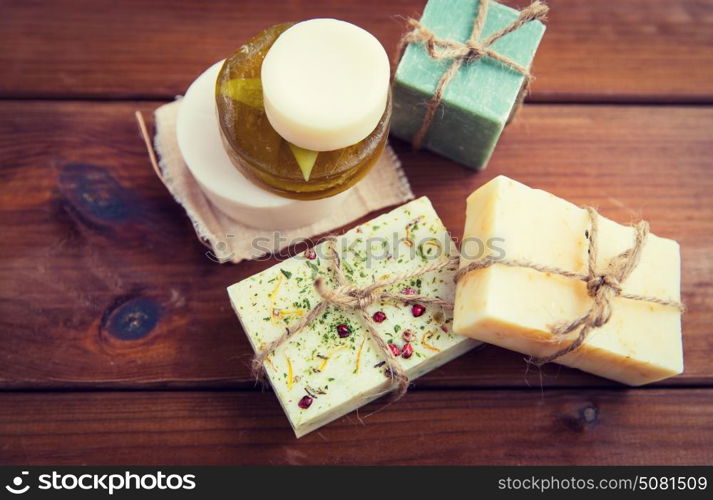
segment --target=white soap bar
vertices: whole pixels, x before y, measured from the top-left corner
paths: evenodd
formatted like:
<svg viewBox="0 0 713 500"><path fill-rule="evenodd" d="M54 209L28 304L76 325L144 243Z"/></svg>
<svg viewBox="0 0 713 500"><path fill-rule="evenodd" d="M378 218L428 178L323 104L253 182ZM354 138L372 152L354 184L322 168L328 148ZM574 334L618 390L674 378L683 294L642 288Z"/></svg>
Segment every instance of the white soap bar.
<svg viewBox="0 0 713 500"><path fill-rule="evenodd" d="M496 264L490 267L470 272L457 285L454 328L457 333L538 357L548 356L567 346L574 336L557 341L551 333L550 326L570 321L584 314L593 304L583 281L529 269ZM587 264L589 217L584 209L544 191L533 189L500 175L469 196L461 255L461 267L486 255L513 260L522 260L586 274ZM609 323L593 330L579 349L560 358L556 362L631 385L650 383L682 372L681 312L678 308L619 297L612 299L612 314ZM625 293L654 297L680 302L680 256L678 242L648 234L638 266L622 284ZM602 273L612 258L634 244L634 229L599 216L597 273Z"/></svg>
<svg viewBox="0 0 713 500"><path fill-rule="evenodd" d="M261 70L261 76L266 114L273 128L286 140L302 148L318 151L336 150L358 143L372 132L384 113L388 97L390 72L388 56L379 41L367 31L350 23L333 19L314 19L295 24L280 35L266 54Z"/></svg>
<svg viewBox="0 0 713 500"><path fill-rule="evenodd" d="M360 316L352 311L329 306L324 315L294 335L291 340L276 350L265 363L266 372L295 433L299 437L369 402L391 387L391 379L384 374L384 356L368 337ZM358 286L364 287L386 276L413 270L456 254L455 246L427 198L420 198L357 227L338 238L337 247L340 251L345 275ZM316 247L313 260L301 254L227 288L230 299L253 349L260 350L321 301L312 283L320 275L334 288L333 272L325 255L327 251L322 243ZM413 353L409 358L398 358L410 378L414 379L467 351L480 343L451 333L451 312L435 305L427 305L422 315L414 316L412 304L385 302L369 306L370 316L381 310L386 317L375 325L388 341L401 348L405 347L404 333L410 330ZM431 272L393 286L390 291L398 292L408 288L420 294L452 301L454 290L452 269ZM340 338L338 325L347 325L351 332L348 337ZM309 408L300 408L299 403L304 396L314 397Z"/></svg>
<svg viewBox="0 0 713 500"><path fill-rule="evenodd" d="M225 150L220 134L215 98L215 81L224 61L220 61L212 66L197 78L189 88L181 102L176 123L177 142L182 156L191 173L211 202L225 214L243 224L263 229L289 229L306 226L322 219L325 215L338 208L348 194L349 190L332 197L307 201L284 198L259 187L245 177L232 163Z"/></svg>

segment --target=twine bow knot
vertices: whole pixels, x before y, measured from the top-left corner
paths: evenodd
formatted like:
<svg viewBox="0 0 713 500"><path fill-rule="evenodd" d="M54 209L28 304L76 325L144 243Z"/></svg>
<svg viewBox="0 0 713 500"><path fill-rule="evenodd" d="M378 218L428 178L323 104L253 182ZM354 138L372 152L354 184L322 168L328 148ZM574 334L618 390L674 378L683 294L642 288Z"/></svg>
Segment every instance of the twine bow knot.
<svg viewBox="0 0 713 500"><path fill-rule="evenodd" d="M593 303L599 305L588 314L587 322L591 324L593 328L598 328L605 325L610 319L612 314L611 301L615 296L619 296L622 292L622 288L620 283L614 276L606 274L601 274L593 277L586 282L588 295L594 299ZM560 331L556 329L556 333L561 335L570 332L566 331Z"/></svg>
<svg viewBox="0 0 713 500"><path fill-rule="evenodd" d="M393 381L396 387L393 400L400 398L408 390L409 380L404 369L392 353L385 338L376 328L367 308L378 301L395 300L407 303L413 302L426 303L452 308L454 304L443 299L416 294L391 292L384 290L390 286L423 275L429 272L457 267L458 258L444 260L425 265L420 268L380 279L364 287L359 287L347 279L342 270L340 254L336 251L336 238L329 238L324 242L331 256L331 267L337 286L331 289L320 276L312 283L322 300L295 324L287 328L281 336L266 346L253 357L252 364L253 374L259 379L264 376L264 362L273 352L306 326L323 314L329 304L350 309L359 314L369 337L383 354L386 366L385 372Z"/></svg>
<svg viewBox="0 0 713 500"><path fill-rule="evenodd" d="M365 288L359 288L353 285L343 285L333 289L329 289L322 278L318 278L314 283L314 287L318 293L323 299L331 304L351 309L363 309L369 306L381 298L381 293L378 292L378 287L371 285Z"/></svg>
<svg viewBox="0 0 713 500"><path fill-rule="evenodd" d="M487 15L489 0L480 0L470 36L466 42L442 39L417 20L408 17L407 23L410 28L400 41L396 56L400 58L408 43L422 43L430 57L436 60L452 60L451 64L439 80L432 98L428 103L421 126L412 139L412 144L416 149L420 148L447 86L463 64L472 62L486 56L525 76L525 81L517 103L522 102L533 78L528 68L492 49L491 45L497 40L518 29L528 22L545 19L549 9L545 4L537 0L521 11L513 22L487 37L483 40L479 40Z"/></svg>
<svg viewBox="0 0 713 500"><path fill-rule="evenodd" d="M622 286L615 277L605 274L601 274L595 276L587 281L587 287L588 293L591 297L595 297L607 288L613 291L616 296L622 292Z"/></svg>

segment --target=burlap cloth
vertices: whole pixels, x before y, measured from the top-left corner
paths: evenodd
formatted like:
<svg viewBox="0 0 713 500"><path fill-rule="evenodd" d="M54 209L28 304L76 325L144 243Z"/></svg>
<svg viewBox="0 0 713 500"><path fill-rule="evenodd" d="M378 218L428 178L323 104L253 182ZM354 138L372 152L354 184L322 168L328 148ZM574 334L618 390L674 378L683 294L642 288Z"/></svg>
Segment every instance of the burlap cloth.
<svg viewBox="0 0 713 500"><path fill-rule="evenodd" d="M300 228L280 231L282 238L275 238L275 231L248 227L230 218L215 207L202 192L181 156L176 139L176 118L181 99L159 107L155 112L155 131L154 146L157 157L149 151L156 173L177 202L182 205L193 225L199 240L211 249L215 261L237 263L243 260L262 257L266 253L253 247L253 241L260 238L262 248L270 247L270 253L277 253L296 241L308 239L337 229L375 210L409 201L414 197L399 161L389 145L380 159L368 175L351 190L338 211L325 214L325 218L313 224ZM150 140L146 137L150 149Z"/></svg>

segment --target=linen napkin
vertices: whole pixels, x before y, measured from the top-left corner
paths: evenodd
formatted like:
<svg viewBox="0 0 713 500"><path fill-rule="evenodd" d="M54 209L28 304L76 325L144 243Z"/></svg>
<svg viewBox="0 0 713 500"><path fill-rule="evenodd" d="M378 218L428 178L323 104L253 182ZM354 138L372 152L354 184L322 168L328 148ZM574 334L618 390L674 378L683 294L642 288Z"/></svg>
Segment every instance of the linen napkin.
<svg viewBox="0 0 713 500"><path fill-rule="evenodd" d="M199 240L211 250L216 261L237 263L246 259L255 259L273 253L277 253L295 242L308 239L342 227L370 212L411 200L414 196L398 159L388 144L384 153L369 173L350 190L339 210L328 214L322 219L310 225L294 229L280 230L280 238L275 238L275 230L249 227L232 219L215 207L203 193L184 161L178 147L176 135L176 117L181 102L181 98L161 106L154 111L155 127L155 136L152 144L141 114L137 111L137 119L148 150L151 162L159 178L178 203L182 205L192 223ZM261 242L257 249L253 243L259 237Z"/></svg>

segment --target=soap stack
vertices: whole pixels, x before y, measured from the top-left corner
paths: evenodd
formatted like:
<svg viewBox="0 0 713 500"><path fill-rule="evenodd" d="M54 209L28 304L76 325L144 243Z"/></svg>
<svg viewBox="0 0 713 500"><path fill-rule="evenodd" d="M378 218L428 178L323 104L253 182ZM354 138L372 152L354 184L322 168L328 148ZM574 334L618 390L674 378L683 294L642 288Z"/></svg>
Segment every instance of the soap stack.
<svg viewBox="0 0 713 500"><path fill-rule="evenodd" d="M315 19L297 23L286 23L268 27L248 41L226 59L206 70L188 89L178 112L176 134L181 155L198 187L219 213L247 227L266 231L304 229L302 237L313 236L308 228L325 220L347 203L351 189L378 164L382 171L371 177L398 178L399 165L391 155L385 155L391 116L389 60L385 50L375 37L358 26L336 19ZM336 221L344 223L360 216L372 206L383 207L383 203L358 203L359 210L349 210L350 219ZM196 219L209 226L212 217L203 210ZM179 200L187 196L185 192L176 196Z"/></svg>

